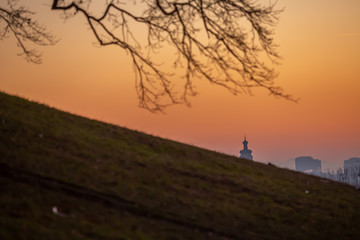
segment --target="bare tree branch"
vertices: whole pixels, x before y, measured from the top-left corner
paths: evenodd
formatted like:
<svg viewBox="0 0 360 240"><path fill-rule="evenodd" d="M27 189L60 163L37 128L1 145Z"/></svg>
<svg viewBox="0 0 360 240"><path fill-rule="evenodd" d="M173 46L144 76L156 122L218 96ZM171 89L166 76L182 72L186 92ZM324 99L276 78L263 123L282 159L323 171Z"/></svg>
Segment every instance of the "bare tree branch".
<svg viewBox="0 0 360 240"><path fill-rule="evenodd" d="M7 8L3 7L0 7L0 41L12 35L15 37L18 46L23 51L18 55L24 55L27 61L38 64L41 63L41 53L35 50L30 48L28 42L30 42L34 44L43 46L55 44L57 42L54 36L49 32L48 32L44 26L33 20L32 16L34 13L21 6L17 6L17 0L7 0Z"/></svg>
<svg viewBox="0 0 360 240"><path fill-rule="evenodd" d="M52 0L51 10L63 11L65 18L80 14L85 18L97 42L102 46L117 46L126 51L132 59L136 76L136 89L140 102L140 106L154 112L161 111L169 105L183 103L189 104L188 97L196 94L193 83L195 79L206 79L211 83L225 88L233 94L247 93L251 94L252 89L258 87L265 89L272 95L290 100L294 100L291 95L285 94L282 88L275 85L274 81L277 75L271 65L277 64L280 57L276 50L276 46L273 39L273 29L277 22L281 11L275 9L275 3L261 4L254 0L134 0L130 1L112 0L93 1L87 0ZM156 53L165 49L172 49L174 56L173 68L166 67L157 60ZM183 88L179 94L177 81L182 80L176 76L181 69L184 82ZM140 26L142 32L147 34L145 39L140 40L133 25ZM6 31L13 31L16 37L22 35L13 30L13 26L8 23L2 35L6 35ZM28 53L22 41L17 40L27 56L37 56ZM51 39L50 35L42 34L42 41ZM99 2L103 4L101 8Z"/></svg>

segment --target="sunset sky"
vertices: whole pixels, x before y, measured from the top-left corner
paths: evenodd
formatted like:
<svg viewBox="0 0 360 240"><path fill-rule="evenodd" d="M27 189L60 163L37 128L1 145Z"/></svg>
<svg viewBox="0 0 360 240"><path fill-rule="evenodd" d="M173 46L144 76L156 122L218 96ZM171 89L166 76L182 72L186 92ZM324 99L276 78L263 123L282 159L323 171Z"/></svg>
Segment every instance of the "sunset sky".
<svg viewBox="0 0 360 240"><path fill-rule="evenodd" d="M262 90L253 91L253 96L245 95L234 96L224 89L210 84L203 80L194 82L199 95L191 99L191 108L181 105L169 107L164 114L154 114L138 107L138 101L135 89L135 77L130 57L121 49L110 47L101 48L94 46L95 38L89 30L84 18L79 15L64 22L59 13L50 10L51 0L39 0L28 7L37 12L37 18L61 40L54 46L36 48L43 52L43 63L39 65L29 63L17 55L20 51L12 37L0 42L0 90L10 94L15 94L73 113L201 147L237 156L242 148L243 136L246 135L255 160L262 162L283 162L299 156L310 156L323 160L323 169L343 166L343 160L360 155L360 0L278 0L278 9L285 9L276 28L275 40L279 45L278 51L283 58L280 66L275 66L280 75L275 82L301 101L296 103L272 97Z"/></svg>

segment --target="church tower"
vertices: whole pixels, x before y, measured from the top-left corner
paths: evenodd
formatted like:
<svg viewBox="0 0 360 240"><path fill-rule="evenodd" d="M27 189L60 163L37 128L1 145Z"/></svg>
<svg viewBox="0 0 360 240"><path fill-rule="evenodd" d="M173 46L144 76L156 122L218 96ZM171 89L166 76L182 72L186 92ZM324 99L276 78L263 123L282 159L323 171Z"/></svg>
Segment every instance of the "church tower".
<svg viewBox="0 0 360 240"><path fill-rule="evenodd" d="M252 152L249 148L248 150L248 143L246 139L246 135L243 142L244 147L243 150L240 151L240 158L248 159L249 160L253 160Z"/></svg>

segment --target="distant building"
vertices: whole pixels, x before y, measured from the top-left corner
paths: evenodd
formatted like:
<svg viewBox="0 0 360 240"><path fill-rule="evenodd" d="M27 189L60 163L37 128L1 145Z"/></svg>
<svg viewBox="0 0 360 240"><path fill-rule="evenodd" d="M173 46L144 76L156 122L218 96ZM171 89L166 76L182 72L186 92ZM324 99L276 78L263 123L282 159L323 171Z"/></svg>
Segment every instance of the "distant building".
<svg viewBox="0 0 360 240"><path fill-rule="evenodd" d="M249 160L253 160L252 151L253 150L248 149L248 143L246 139L246 138L245 136L243 143L244 147L243 150L240 151L240 158L248 159Z"/></svg>
<svg viewBox="0 0 360 240"><path fill-rule="evenodd" d="M360 168L360 158L349 158L351 159L344 160L344 170L350 168Z"/></svg>
<svg viewBox="0 0 360 240"><path fill-rule="evenodd" d="M313 159L312 157L308 156L303 156L295 158L295 167L296 171L311 173L320 173L321 171L321 161L318 159Z"/></svg>

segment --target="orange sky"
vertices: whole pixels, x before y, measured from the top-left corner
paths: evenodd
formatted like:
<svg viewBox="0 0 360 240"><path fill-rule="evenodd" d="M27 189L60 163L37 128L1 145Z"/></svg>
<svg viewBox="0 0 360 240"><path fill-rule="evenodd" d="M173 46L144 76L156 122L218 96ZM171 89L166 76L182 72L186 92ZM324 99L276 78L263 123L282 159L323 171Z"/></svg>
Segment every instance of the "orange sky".
<svg viewBox="0 0 360 240"><path fill-rule="evenodd" d="M202 81L194 82L200 95L191 99L192 107L180 106L169 107L166 114L153 114L137 107L137 98L134 87L134 76L130 59L121 49L93 47L95 40L88 29L83 18L79 16L65 22L60 18L58 13L50 11L50 1L42 0L31 5L32 10L38 11L38 18L62 40L56 46L39 48L43 53L43 64L39 65L30 64L16 54L20 51L12 38L0 42L0 90L32 99L71 112L164 137L230 154L237 155L242 146L242 140L245 133L255 160L264 162L273 161L285 161L301 155L309 155L322 160L325 167L341 166L343 160L352 157L360 157L360 67L359 63L360 51L360 1L356 0L301 0L278 0L278 6L285 9L276 28L276 42L280 45L279 52L283 57L282 64L276 67L280 74L276 82L285 88L288 92L301 99L298 104L275 98L260 90L254 92L254 96L243 95L234 97L225 90Z"/></svg>

